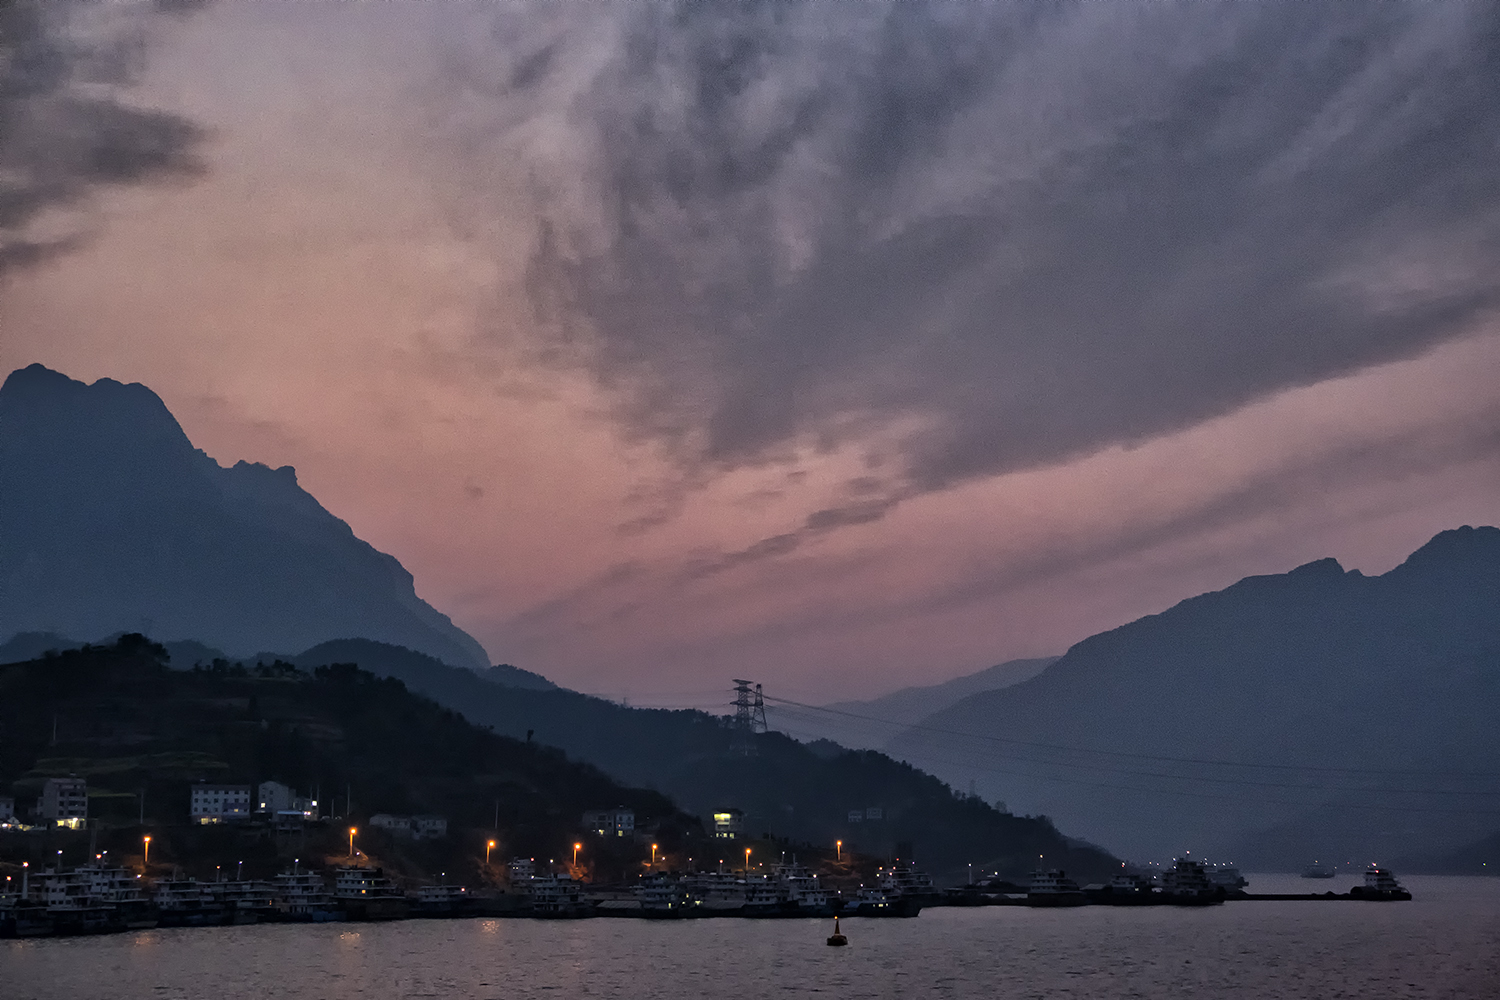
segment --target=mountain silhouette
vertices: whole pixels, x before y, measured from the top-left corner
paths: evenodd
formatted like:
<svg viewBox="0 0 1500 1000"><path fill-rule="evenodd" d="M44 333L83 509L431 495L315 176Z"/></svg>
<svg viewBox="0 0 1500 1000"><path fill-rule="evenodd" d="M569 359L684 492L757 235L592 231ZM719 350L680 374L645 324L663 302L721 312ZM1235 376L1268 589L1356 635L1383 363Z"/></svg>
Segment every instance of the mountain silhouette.
<svg viewBox="0 0 1500 1000"><path fill-rule="evenodd" d="M240 658L262 650L303 650L329 640L358 636L404 646L459 666L488 669L488 658L481 645L416 595L412 577L396 559L373 548L298 486L294 469L242 462L226 469L193 445L160 398L145 386L102 379L89 386L37 364L11 373L0 390L0 639L31 631L85 637L141 630L165 640L195 639Z"/></svg>
<svg viewBox="0 0 1500 1000"><path fill-rule="evenodd" d="M1229 853L1241 864L1296 866L1314 857L1378 858L1454 847L1500 828L1500 744L1493 725L1500 712L1500 529L1465 527L1442 532L1390 572L1370 578L1326 558L1279 575L1253 577L1078 643L1051 667L1027 682L968 697L897 736L886 749L957 784L969 781L1018 810L1046 813L1061 825L1137 858L1167 858L1183 851Z"/></svg>

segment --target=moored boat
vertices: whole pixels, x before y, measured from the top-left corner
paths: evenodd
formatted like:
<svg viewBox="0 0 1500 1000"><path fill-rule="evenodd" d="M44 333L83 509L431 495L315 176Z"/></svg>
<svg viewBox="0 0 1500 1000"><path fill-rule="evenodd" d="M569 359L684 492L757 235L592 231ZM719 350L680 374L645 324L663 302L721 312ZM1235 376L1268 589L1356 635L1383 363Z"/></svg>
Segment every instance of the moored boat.
<svg viewBox="0 0 1500 1000"><path fill-rule="evenodd" d="M348 919L372 921L402 919L409 915L410 902L385 875L382 868L371 868L360 866L342 866L336 869L333 898L345 912Z"/></svg>
<svg viewBox="0 0 1500 1000"><path fill-rule="evenodd" d="M1408 900L1412 898L1411 893L1402 886L1388 869L1373 865L1364 872L1364 884L1350 889L1351 898L1376 901L1397 900Z"/></svg>
<svg viewBox="0 0 1500 1000"><path fill-rule="evenodd" d="M1066 872L1059 869L1037 870L1032 873L1028 886L1026 901L1029 906L1040 907L1083 906L1088 902L1085 894L1076 882L1066 876Z"/></svg>
<svg viewBox="0 0 1500 1000"><path fill-rule="evenodd" d="M1211 905L1224 902L1227 894L1224 888L1213 883L1208 876L1203 863L1192 859L1180 858L1175 861L1173 868L1162 874L1162 894L1165 902L1177 905Z"/></svg>

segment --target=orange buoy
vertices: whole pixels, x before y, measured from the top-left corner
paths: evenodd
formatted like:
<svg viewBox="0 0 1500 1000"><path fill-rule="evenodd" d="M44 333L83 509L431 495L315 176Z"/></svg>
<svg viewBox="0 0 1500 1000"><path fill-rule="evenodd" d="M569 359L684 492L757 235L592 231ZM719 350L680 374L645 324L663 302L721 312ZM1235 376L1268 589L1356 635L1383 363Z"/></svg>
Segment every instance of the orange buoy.
<svg viewBox="0 0 1500 1000"><path fill-rule="evenodd" d="M839 918L835 915L834 933L828 938L826 942L828 946L845 946L849 943L846 936L839 931Z"/></svg>

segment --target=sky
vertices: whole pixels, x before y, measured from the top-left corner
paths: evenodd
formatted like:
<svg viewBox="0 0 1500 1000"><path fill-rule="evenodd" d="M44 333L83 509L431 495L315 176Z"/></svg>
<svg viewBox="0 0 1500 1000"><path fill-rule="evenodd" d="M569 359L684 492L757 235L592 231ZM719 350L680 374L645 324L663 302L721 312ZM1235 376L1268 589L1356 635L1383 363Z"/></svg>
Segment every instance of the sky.
<svg viewBox="0 0 1500 1000"><path fill-rule="evenodd" d="M719 705L733 676L755 678L780 697L834 701L944 680L1015 657L1043 655L1197 593L1327 556L1379 574L1445 527L1500 522L1500 56L1497 9L1487 4L1197 3L497 3L23 0L0 16L0 369L40 362L77 378L141 381L161 395L195 443L219 461L290 465L322 504L414 573L419 593L482 642L492 657L631 704Z"/></svg>

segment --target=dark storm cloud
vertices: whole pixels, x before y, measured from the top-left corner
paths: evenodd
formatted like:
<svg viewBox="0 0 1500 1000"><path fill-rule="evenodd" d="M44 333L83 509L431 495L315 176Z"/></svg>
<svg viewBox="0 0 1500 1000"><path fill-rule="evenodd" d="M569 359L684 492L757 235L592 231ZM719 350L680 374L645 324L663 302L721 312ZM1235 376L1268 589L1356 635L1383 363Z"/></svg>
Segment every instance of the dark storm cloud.
<svg viewBox="0 0 1500 1000"><path fill-rule="evenodd" d="M203 4L192 0L159 0L155 3L105 3L83 0L0 0L0 274L72 249L82 239L76 220L47 226L48 211L76 207L100 186L131 184L157 178L190 176L201 169L193 153L202 131L178 116L125 104L119 91L139 74L152 20L163 15L185 15Z"/></svg>
<svg viewBox="0 0 1500 1000"><path fill-rule="evenodd" d="M1273 392L1419 352L1459 332L1500 296L1500 8L1490 4L1202 3L1182 4L684 3L604 5L559 28L555 11L531 49L519 43L495 90L513 115L518 105L565 122L581 182L538 171L548 201L528 282L554 334L549 358L586 365L618 398L631 431L664 442L689 475L786 459L795 445L823 449L882 440L881 488L811 515L797 536L876 518L905 496L1176 430ZM796 545L783 537L768 540L772 554Z"/></svg>

